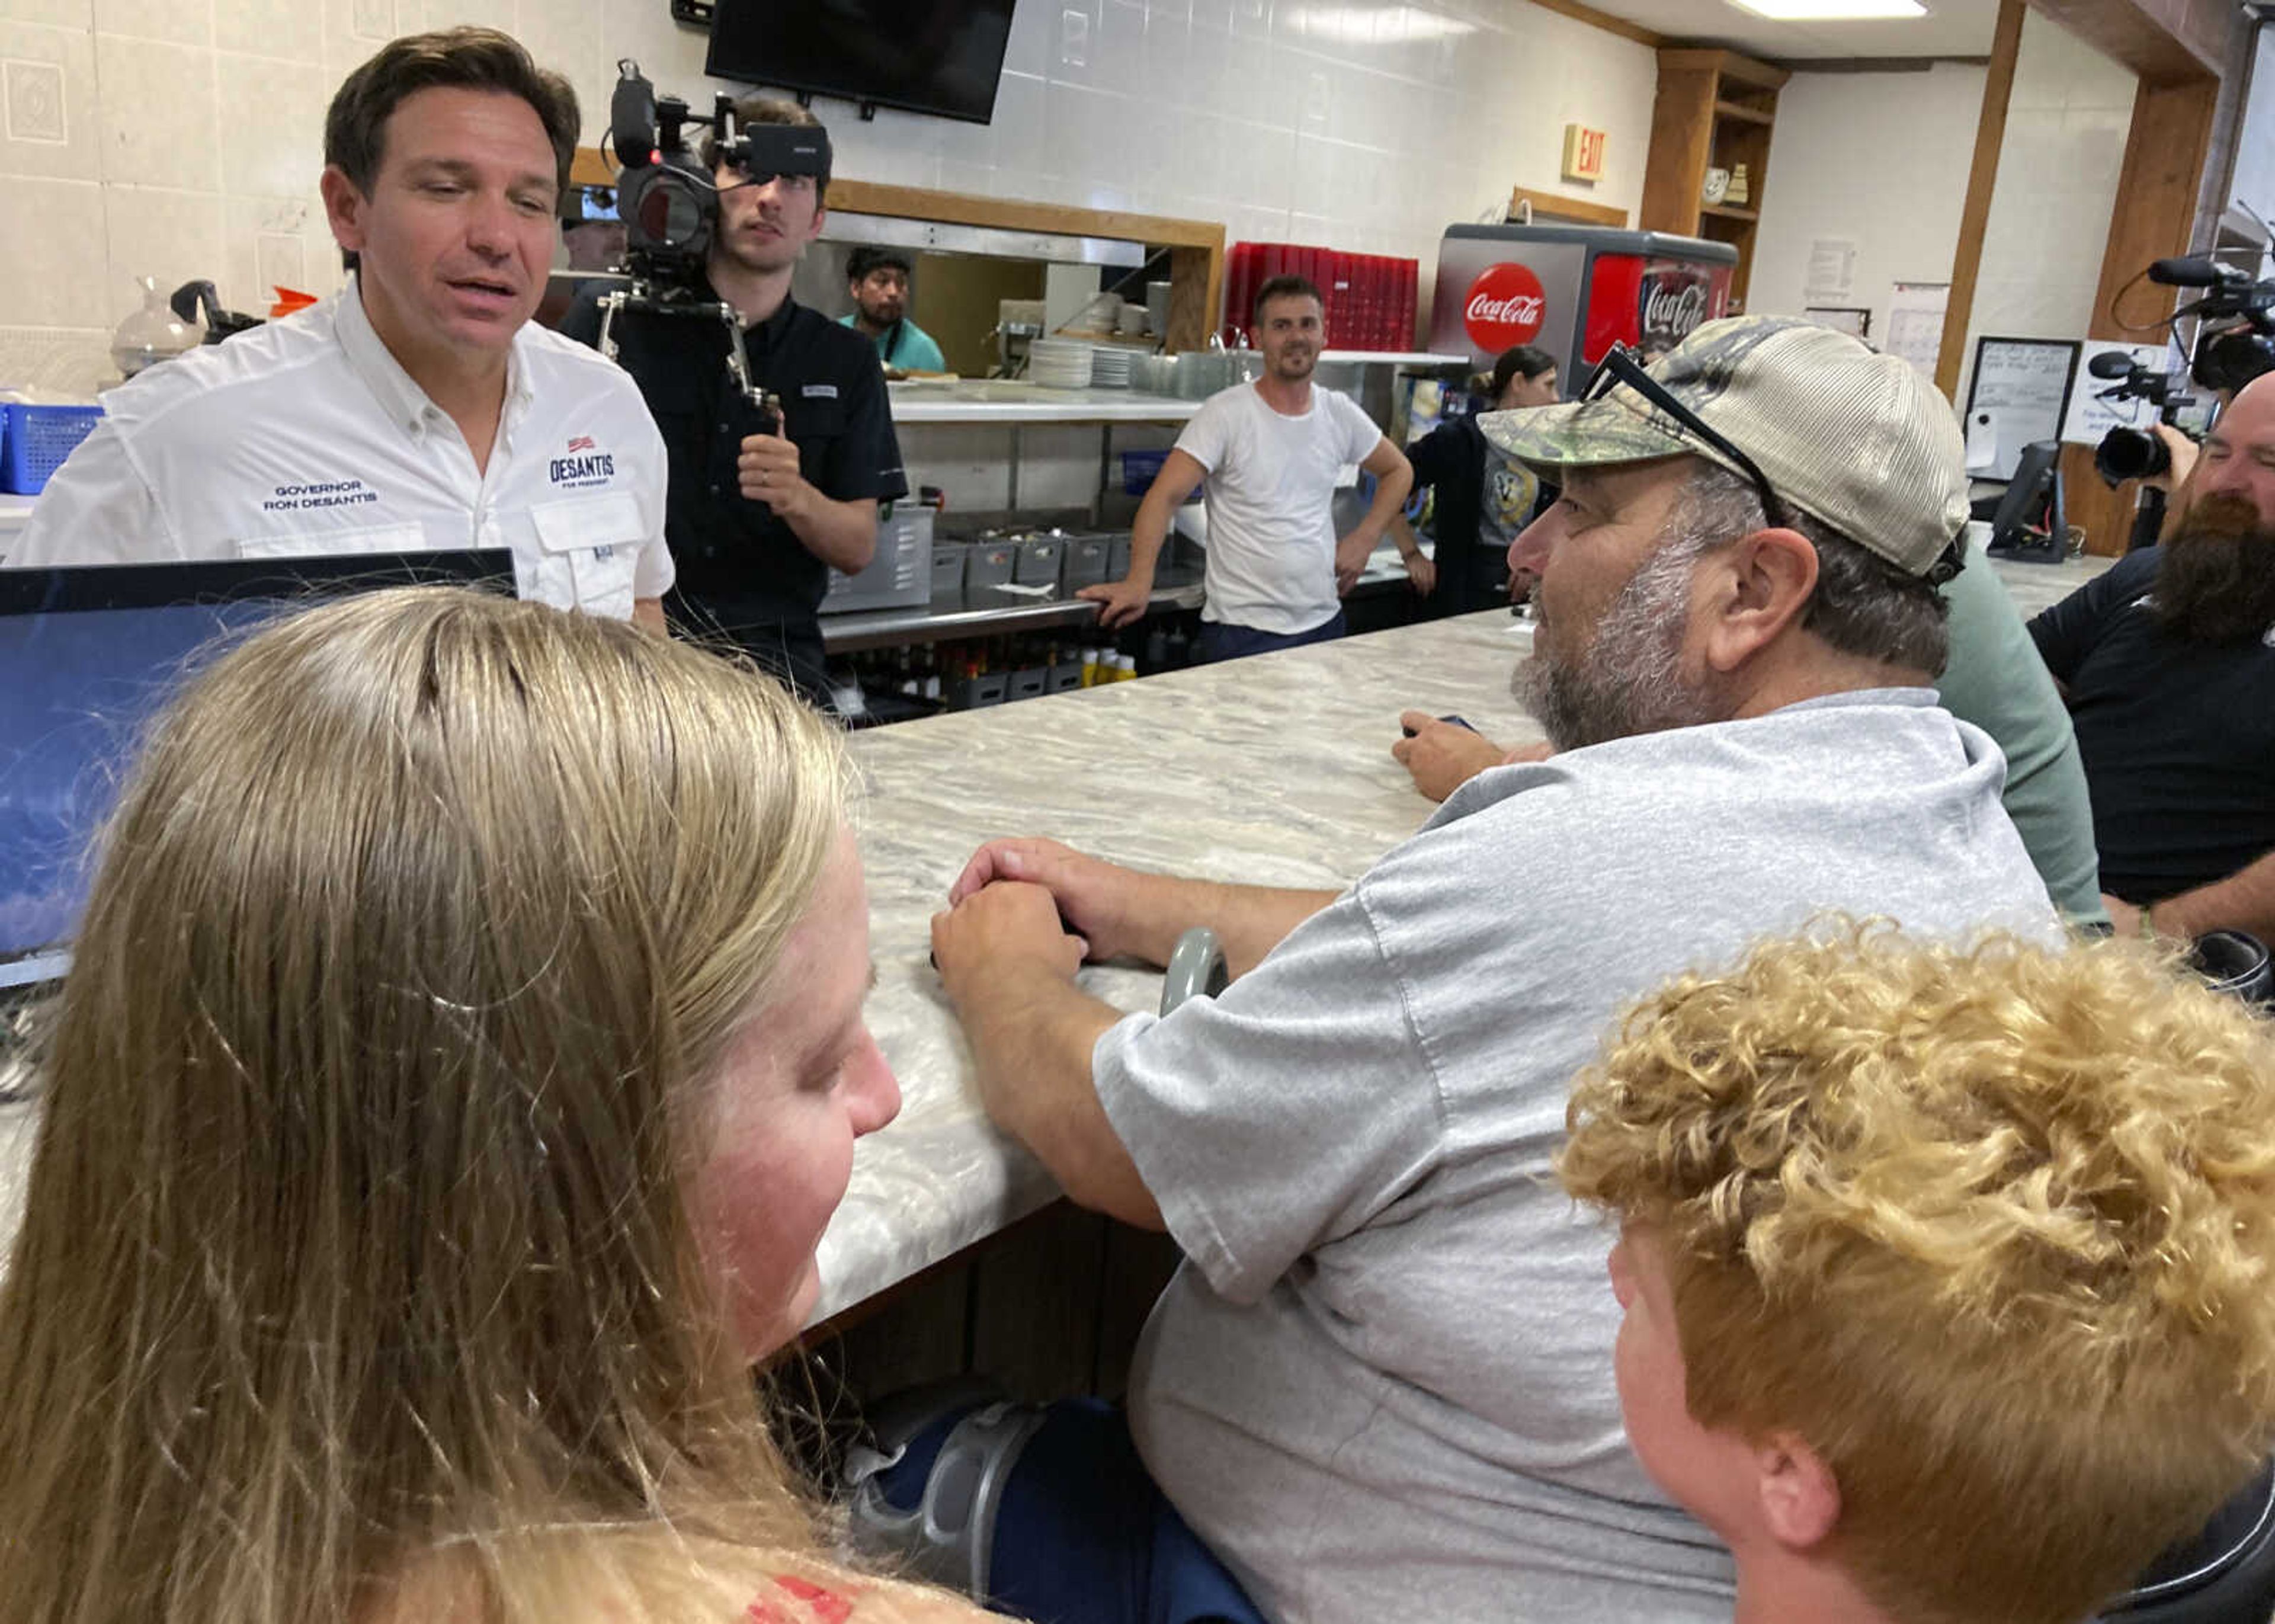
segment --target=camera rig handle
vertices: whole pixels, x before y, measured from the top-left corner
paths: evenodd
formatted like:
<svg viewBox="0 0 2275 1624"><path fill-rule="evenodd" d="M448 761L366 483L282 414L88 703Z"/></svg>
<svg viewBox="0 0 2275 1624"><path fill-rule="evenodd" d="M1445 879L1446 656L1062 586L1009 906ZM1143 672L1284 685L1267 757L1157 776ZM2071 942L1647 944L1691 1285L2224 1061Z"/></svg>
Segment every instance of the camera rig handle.
<svg viewBox="0 0 2275 1624"><path fill-rule="evenodd" d="M624 312L684 319L712 319L722 322L728 340L725 365L734 387L760 416L760 433L777 433L782 421L778 397L760 389L751 375L739 313L727 301L685 298L658 293L646 283L637 277L631 287L610 291L600 299L601 321L597 348L612 361L617 358L618 347L615 331L616 318Z"/></svg>

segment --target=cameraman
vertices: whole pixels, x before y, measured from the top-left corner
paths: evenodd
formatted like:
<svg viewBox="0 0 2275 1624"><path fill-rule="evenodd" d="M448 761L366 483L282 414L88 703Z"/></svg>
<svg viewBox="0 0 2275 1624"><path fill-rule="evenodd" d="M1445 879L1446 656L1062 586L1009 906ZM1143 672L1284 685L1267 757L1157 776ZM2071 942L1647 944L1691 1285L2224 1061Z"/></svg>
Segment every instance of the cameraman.
<svg viewBox="0 0 2275 1624"><path fill-rule="evenodd" d="M2173 503L2178 525L2159 546L2135 551L2030 623L2031 636L2069 703L2091 796L2102 882L2120 929L2190 937L2225 928L2275 939L2275 373L2247 384L2215 422L2191 471L2173 464L2187 495Z"/></svg>
<svg viewBox="0 0 2275 1624"><path fill-rule="evenodd" d="M669 470L665 532L680 574L664 608L684 631L727 637L824 710L831 707L818 615L831 567L854 574L869 564L876 544L879 503L907 494L880 366L868 340L791 299L793 267L825 223L828 175L744 173L730 166L714 132L700 155L719 187L719 219L696 297L730 304L741 321L752 385L781 397L784 420L770 431L729 377L727 333L709 317L625 310L614 321L618 361L638 382L666 442ZM754 97L735 106L741 125L818 126L812 116L791 103ZM587 343L598 343L600 290L579 295L561 330Z"/></svg>

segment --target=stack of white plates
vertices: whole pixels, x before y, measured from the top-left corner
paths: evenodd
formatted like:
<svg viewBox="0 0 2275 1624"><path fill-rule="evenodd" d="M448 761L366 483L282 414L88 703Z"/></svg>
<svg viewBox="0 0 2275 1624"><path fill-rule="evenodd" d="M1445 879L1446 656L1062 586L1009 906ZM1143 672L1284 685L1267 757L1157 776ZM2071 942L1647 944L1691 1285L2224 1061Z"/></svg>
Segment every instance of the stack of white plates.
<svg viewBox="0 0 2275 1624"><path fill-rule="evenodd" d="M1132 349L1114 345L1101 345L1093 350L1092 382L1094 387L1127 389L1130 385L1133 362L1136 353Z"/></svg>
<svg viewBox="0 0 2275 1624"><path fill-rule="evenodd" d="M1086 388L1092 381L1092 346L1080 342L1038 338L1029 345L1029 374L1031 381L1046 387L1070 389Z"/></svg>

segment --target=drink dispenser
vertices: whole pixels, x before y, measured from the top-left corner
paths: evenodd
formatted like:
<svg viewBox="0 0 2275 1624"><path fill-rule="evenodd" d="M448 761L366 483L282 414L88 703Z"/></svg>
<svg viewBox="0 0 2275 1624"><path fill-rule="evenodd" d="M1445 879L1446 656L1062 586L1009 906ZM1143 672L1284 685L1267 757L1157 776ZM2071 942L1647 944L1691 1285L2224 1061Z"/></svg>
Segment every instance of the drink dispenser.
<svg viewBox="0 0 2275 1624"><path fill-rule="evenodd" d="M1539 346L1559 359L1561 388L1568 396L1582 385L1598 360L1617 343L1630 343L1651 359L1671 348L1700 322L1726 314L1737 250L1730 245L1658 232L1545 224L1452 225L1441 238L1431 326L1431 351L1443 354L1467 353L1478 368L1488 367L1503 350L1523 343Z"/></svg>

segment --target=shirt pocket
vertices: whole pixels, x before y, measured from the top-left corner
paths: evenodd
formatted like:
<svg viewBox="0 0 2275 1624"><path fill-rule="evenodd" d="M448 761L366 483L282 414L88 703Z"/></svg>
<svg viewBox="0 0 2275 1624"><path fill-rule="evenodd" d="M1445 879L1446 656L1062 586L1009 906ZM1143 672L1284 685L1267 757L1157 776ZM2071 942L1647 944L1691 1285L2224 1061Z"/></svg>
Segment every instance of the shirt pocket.
<svg viewBox="0 0 2275 1624"><path fill-rule="evenodd" d="M433 550L422 525L415 523L315 528L239 538L235 544L239 558L256 559L302 556L406 554Z"/></svg>
<svg viewBox="0 0 2275 1624"><path fill-rule="evenodd" d="M534 558L518 561L532 572L518 583L524 597L608 617L629 618L633 609L638 558L648 538L642 528L638 502L630 493L618 491L534 504L529 511L540 547Z"/></svg>
<svg viewBox="0 0 2275 1624"><path fill-rule="evenodd" d="M785 433L799 449L801 475L826 495L835 499L835 479L848 425L848 415L843 402L831 398L792 396L785 399Z"/></svg>

